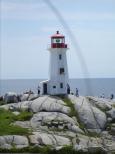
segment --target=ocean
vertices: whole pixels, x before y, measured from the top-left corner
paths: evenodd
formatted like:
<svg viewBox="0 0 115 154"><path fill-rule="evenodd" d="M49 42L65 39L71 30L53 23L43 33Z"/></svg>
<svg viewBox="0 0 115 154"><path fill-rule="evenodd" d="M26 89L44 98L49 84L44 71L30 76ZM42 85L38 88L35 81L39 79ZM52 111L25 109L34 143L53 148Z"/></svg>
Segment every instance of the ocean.
<svg viewBox="0 0 115 154"><path fill-rule="evenodd" d="M112 94L114 94L115 97L115 78L92 78L90 79L71 79L69 80L69 84L71 88L71 92L74 93L75 93L75 89L78 88L79 92L79 95L83 95L85 96L89 95L96 96L101 96L103 93L107 98ZM19 94L20 94L31 89L33 91L36 93L37 93L37 89L39 82L43 80L44 79L12 79L8 80L0 80L0 95L3 95L7 92L15 92Z"/></svg>

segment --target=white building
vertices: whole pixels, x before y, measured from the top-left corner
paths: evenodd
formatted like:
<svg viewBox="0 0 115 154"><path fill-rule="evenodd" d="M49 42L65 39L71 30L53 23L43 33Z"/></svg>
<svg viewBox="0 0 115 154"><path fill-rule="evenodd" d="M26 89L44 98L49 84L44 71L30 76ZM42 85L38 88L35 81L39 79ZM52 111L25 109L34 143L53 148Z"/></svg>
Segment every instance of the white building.
<svg viewBox="0 0 115 154"><path fill-rule="evenodd" d="M48 49L50 52L50 73L49 80L43 81L40 84L41 90L40 88L41 93L40 91L41 94L58 95L63 95L67 94L67 91L69 87L68 82L68 72L67 63L66 52L68 48L67 49L67 44L65 44L65 36L64 36L58 33L60 32L58 30L57 33L55 35L51 36L51 45L49 49Z"/></svg>

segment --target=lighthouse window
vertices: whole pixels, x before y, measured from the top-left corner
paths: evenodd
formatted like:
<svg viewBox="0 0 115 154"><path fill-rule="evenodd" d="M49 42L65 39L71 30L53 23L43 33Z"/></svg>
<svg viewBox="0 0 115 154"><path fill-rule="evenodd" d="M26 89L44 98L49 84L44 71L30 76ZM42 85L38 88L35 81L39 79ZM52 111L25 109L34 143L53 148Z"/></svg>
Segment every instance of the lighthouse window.
<svg viewBox="0 0 115 154"><path fill-rule="evenodd" d="M59 59L61 60L62 59L62 55L60 53L59 55Z"/></svg>
<svg viewBox="0 0 115 154"><path fill-rule="evenodd" d="M54 90L56 87L57 86L53 86Z"/></svg>
<svg viewBox="0 0 115 154"><path fill-rule="evenodd" d="M63 74L64 72L64 68L60 68L60 74Z"/></svg>
<svg viewBox="0 0 115 154"><path fill-rule="evenodd" d="M60 83L60 88L63 88L63 83Z"/></svg>

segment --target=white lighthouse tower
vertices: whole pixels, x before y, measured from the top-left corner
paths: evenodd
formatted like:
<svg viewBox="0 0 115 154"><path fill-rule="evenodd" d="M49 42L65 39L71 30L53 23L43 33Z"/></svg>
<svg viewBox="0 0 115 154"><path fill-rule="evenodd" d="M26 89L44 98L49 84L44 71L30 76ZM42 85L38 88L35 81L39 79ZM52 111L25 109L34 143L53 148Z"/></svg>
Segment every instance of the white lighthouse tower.
<svg viewBox="0 0 115 154"><path fill-rule="evenodd" d="M68 72L67 63L66 52L68 48L67 49L67 44L65 44L65 36L61 35L58 30L55 35L51 36L51 44L49 49L48 49L50 52L50 63L49 80L45 81L43 81L39 84L41 84L41 94L58 95L65 95L67 94L68 84Z"/></svg>

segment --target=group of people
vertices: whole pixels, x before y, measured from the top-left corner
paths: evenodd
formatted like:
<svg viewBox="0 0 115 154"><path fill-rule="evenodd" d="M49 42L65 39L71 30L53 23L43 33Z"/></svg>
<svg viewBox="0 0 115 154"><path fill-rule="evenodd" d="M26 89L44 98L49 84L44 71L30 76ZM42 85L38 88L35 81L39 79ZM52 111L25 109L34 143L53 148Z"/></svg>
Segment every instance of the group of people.
<svg viewBox="0 0 115 154"><path fill-rule="evenodd" d="M69 93L74 94L72 93L71 93L69 84L67 84L67 94L71 94ZM79 93L78 88L76 88L75 93L76 96L79 97Z"/></svg>
<svg viewBox="0 0 115 154"><path fill-rule="evenodd" d="M68 83L67 86L67 94L71 94L69 93L74 94L72 93L71 92L70 87ZM75 90L75 96L78 97L79 97L79 91L77 87ZM114 100L114 94L111 94L109 98L112 100L113 98ZM37 91L38 89L38 96L40 93L40 87L39 85ZM105 98L104 92L100 97L103 98Z"/></svg>
<svg viewBox="0 0 115 154"><path fill-rule="evenodd" d="M114 99L114 94L111 94L109 98L110 99L112 99L110 100ZM105 98L104 92L100 97L101 98Z"/></svg>

